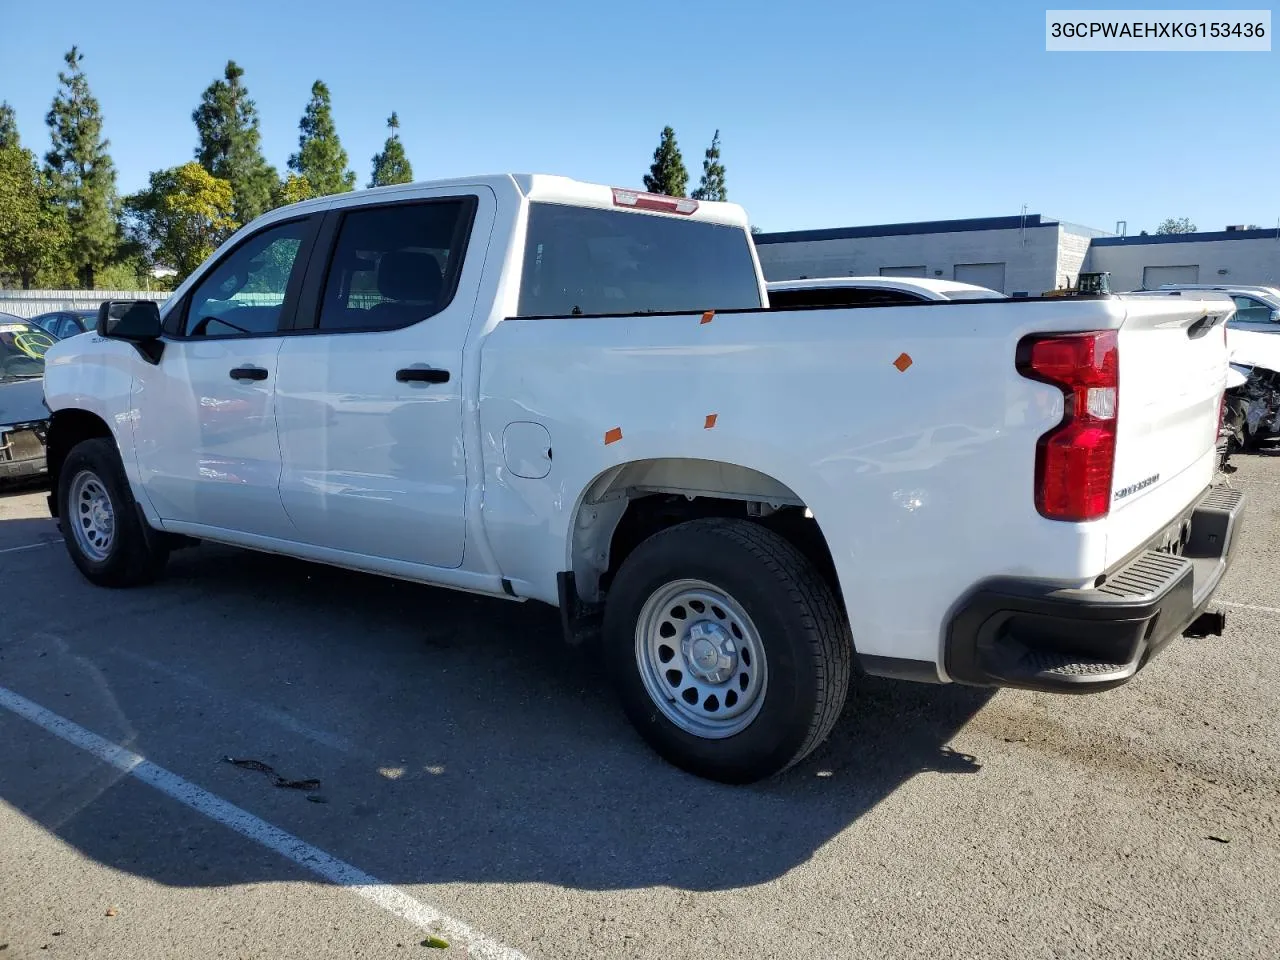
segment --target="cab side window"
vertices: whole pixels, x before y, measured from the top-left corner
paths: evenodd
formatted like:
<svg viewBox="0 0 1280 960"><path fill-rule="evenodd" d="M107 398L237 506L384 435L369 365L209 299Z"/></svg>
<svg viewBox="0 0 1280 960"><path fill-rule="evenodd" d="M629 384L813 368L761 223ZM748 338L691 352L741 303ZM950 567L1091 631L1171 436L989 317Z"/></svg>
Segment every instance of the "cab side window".
<svg viewBox="0 0 1280 960"><path fill-rule="evenodd" d="M470 197L353 209L343 214L324 287L318 325L321 330L390 330L415 323L441 312L452 299L467 242L474 204Z"/></svg>
<svg viewBox="0 0 1280 960"><path fill-rule="evenodd" d="M303 219L273 226L249 238L218 263L190 293L183 333L189 337L208 337L244 335L269 335L277 332L290 283L304 266L300 252L311 227L309 220Z"/></svg>

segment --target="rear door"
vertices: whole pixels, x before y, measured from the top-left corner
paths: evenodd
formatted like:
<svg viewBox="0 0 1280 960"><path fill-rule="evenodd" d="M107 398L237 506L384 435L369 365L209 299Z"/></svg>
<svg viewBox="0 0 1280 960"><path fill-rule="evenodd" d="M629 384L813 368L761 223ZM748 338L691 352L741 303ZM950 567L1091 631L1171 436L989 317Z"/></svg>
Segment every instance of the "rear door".
<svg viewBox="0 0 1280 960"><path fill-rule="evenodd" d="M1118 335L1120 361L1116 449L1107 554L1108 564L1117 562L1139 547L1207 487L1215 477L1218 429L1227 365L1225 321L1233 306L1224 298L1187 301L1182 298L1124 297L1127 313Z"/></svg>
<svg viewBox="0 0 1280 960"><path fill-rule="evenodd" d="M283 469L280 480L280 497L303 542L324 548L439 567L458 567L464 555L467 478L463 439L463 355L497 203L489 188L449 190L428 199L344 206L330 212L306 284L307 290L295 329L280 353L277 393Z"/></svg>

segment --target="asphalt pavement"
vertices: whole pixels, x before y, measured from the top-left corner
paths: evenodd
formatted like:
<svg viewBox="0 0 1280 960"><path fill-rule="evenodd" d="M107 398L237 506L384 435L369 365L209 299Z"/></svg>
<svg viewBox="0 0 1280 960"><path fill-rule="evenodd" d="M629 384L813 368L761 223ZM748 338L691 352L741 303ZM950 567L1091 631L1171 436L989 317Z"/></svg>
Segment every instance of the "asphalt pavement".
<svg viewBox="0 0 1280 960"><path fill-rule="evenodd" d="M1229 614L1224 637L1176 641L1129 686L1074 698L860 679L830 741L782 778L742 789L704 782L666 766L632 732L606 685L596 651L563 647L552 609L478 598L210 545L175 554L165 581L128 592L93 588L72 567L38 490L0 494L0 958L239 958L447 956L561 958L1232 958L1275 958L1280 930L1280 456L1240 456L1231 479L1251 500L1241 551L1219 595ZM422 945L429 935L450 941L447 950Z"/></svg>

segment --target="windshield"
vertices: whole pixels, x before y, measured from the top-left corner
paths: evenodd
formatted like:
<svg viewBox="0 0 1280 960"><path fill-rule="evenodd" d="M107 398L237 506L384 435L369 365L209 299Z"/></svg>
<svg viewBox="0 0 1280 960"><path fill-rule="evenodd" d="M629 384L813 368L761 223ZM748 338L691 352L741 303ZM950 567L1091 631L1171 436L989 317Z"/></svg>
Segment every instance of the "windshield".
<svg viewBox="0 0 1280 960"><path fill-rule="evenodd" d="M25 321L0 318L0 379L5 379L42 376L44 371L44 354L57 340L45 331Z"/></svg>

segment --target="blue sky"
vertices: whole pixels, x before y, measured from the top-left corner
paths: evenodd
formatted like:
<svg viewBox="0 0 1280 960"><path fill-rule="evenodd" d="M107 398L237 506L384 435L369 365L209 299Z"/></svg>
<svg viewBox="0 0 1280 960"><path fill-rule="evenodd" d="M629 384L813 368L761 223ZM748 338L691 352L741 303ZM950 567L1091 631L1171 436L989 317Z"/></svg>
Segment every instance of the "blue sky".
<svg viewBox="0 0 1280 960"><path fill-rule="evenodd" d="M417 179L505 171L558 173L618 185L639 185L663 125L673 125L694 185L712 132L721 129L729 192L765 230L1015 214L1022 209L1107 229L1126 219L1133 234L1168 216L1189 216L1203 230L1238 223L1276 224L1280 211L1279 53L1045 53L1043 5L1020 3L685 2L618 9L592 2L305 2L221 0L214 5L64 0L54 5L7 0L0 92L16 109L24 142L41 153L48 145L44 123L65 49L79 44L92 88L102 103L122 193L144 185L148 171L191 160L196 137L190 115L203 89L233 57L260 109L265 153L281 170L297 144L297 124L314 79L323 78L332 90L337 128L363 186L394 108Z"/></svg>

